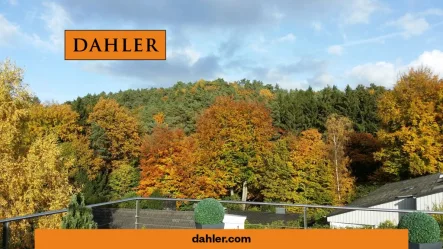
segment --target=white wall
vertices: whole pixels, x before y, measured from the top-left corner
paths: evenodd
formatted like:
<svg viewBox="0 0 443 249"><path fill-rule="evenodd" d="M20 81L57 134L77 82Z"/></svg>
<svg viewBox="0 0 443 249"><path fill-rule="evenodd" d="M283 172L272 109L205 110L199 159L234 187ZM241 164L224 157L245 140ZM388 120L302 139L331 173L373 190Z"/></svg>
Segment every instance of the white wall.
<svg viewBox="0 0 443 249"><path fill-rule="evenodd" d="M357 228L361 228L365 227L363 225L349 224L343 223L331 222L330 225L331 228L350 228L348 227Z"/></svg>
<svg viewBox="0 0 443 249"><path fill-rule="evenodd" d="M433 208L433 204L439 205L443 203L443 191L442 193L438 193L421 197L417 198L417 210L432 210Z"/></svg>
<svg viewBox="0 0 443 249"><path fill-rule="evenodd" d="M223 222L225 225L224 224L224 229L244 229L245 222L247 217L245 216L233 215L229 214L225 214Z"/></svg>
<svg viewBox="0 0 443 249"><path fill-rule="evenodd" d="M400 217L399 213L389 212L365 211L361 211L357 210L344 213L333 216L327 218L327 220L331 225L334 224L341 227L345 226L358 225L363 225L378 226L382 222L389 220L393 222L394 224L398 224L399 218ZM371 208L399 209L416 209L416 203L414 198L407 198L401 199L379 205L373 206Z"/></svg>

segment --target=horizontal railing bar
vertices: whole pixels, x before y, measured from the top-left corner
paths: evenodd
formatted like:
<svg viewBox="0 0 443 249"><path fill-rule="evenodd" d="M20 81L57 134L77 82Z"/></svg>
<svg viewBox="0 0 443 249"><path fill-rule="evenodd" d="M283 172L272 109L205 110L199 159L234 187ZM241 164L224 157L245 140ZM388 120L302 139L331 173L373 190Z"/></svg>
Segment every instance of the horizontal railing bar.
<svg viewBox="0 0 443 249"><path fill-rule="evenodd" d="M367 211L391 212L401 213L422 212L430 214L443 214L443 211L436 211L418 210L394 209L372 208L357 207L343 206L336 206L318 205L302 204L280 203L258 202L248 202L238 201L222 200L218 201L222 203L236 204L259 205L274 206L297 207L318 208L333 209L344 210ZM169 198L151 197L138 197L139 200L159 200L168 201L166 200L173 201L171 200L178 201L202 201L197 199L173 199Z"/></svg>
<svg viewBox="0 0 443 249"><path fill-rule="evenodd" d="M223 200L218 200L222 203L236 204L257 205L273 206L294 207L320 208L329 209L347 210L360 211L370 211L387 212L402 213L421 212L429 214L443 214L443 211L414 210L391 209L375 208L354 207L348 206L335 206L319 205L301 204L281 203L259 202L251 202ZM173 201L196 202L202 201L199 199L172 198L153 197L134 197L130 198L107 202L88 205L86 206L92 208L116 204L122 203L130 201L143 200ZM43 216L58 214L67 212L69 209L60 209L62 210L57 210L15 217L0 220L0 224L1 223L16 221L27 219L36 218Z"/></svg>
<svg viewBox="0 0 443 249"><path fill-rule="evenodd" d="M10 218L0 220L0 223L23 220L23 219L27 219L36 218L44 216L57 214L64 213L68 211L68 209L62 209L60 210L48 211L40 213L32 214L21 216ZM103 206L116 204L130 201L134 201L138 198L137 197L131 198L130 198L119 200L102 203L87 205L87 207L93 208Z"/></svg>

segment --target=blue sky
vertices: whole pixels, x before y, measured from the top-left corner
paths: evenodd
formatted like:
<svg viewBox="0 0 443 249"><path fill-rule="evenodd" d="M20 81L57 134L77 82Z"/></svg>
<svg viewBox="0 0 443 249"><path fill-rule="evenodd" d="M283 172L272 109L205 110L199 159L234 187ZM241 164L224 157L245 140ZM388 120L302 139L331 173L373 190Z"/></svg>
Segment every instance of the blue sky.
<svg viewBox="0 0 443 249"><path fill-rule="evenodd" d="M388 87L394 84L399 74L412 67L427 66L443 77L443 0L300 0L296 1L286 0L193 0L181 1L173 0L153 1L129 0L125 1L109 0L86 1L82 0L41 1L33 0L0 0L0 60L8 57L25 70L25 82L41 100L63 102L89 93L112 92L133 88L168 87L179 81L189 82L201 79L209 80L223 78L228 81L236 81L244 78L260 80L267 84L278 84L283 88L291 89L312 87L318 90L328 85L336 85L341 88L348 84L352 86L374 83ZM64 61L63 47L64 29L167 29L167 61Z"/></svg>

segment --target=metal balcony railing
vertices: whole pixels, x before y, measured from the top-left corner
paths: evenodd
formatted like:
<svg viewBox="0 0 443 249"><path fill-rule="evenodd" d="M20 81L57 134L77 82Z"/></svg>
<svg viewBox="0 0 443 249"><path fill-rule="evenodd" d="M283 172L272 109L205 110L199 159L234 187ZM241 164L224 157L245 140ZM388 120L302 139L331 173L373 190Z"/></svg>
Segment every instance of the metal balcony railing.
<svg viewBox="0 0 443 249"><path fill-rule="evenodd" d="M304 204L279 203L261 202L246 202L240 201L220 200L221 203L236 204L267 206L294 207L303 208L303 228L308 229L307 216L307 212L308 208L330 209L341 210L364 211L388 212L399 213L421 212L429 214L443 215L443 211L414 210L396 209L370 208L359 207L343 206L312 205ZM135 229L139 229L139 221L140 201L144 200L165 201L173 201L196 202L202 201L198 199L168 198L152 197L136 197L89 205L87 207L93 208L128 202L132 201L136 201L135 214L135 221L134 223ZM68 209L60 209L62 210L57 210L9 218L0 220L0 224L3 226L2 241L2 249L9 249L9 237L10 231L9 224L12 222L52 215L64 213L68 211Z"/></svg>

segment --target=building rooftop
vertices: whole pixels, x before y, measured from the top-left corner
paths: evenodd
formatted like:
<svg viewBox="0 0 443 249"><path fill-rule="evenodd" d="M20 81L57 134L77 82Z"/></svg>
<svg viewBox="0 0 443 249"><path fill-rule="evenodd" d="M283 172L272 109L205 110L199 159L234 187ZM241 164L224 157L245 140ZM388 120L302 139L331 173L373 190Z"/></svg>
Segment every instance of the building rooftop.
<svg viewBox="0 0 443 249"><path fill-rule="evenodd" d="M436 193L443 192L443 174L437 173L412 179L391 183L386 184L381 187L370 193L366 196L358 199L349 204L348 206L353 207L365 207L367 208L386 203L394 201L397 199L408 198L415 198ZM354 211L352 210L336 210L327 216L332 216L344 213Z"/></svg>

